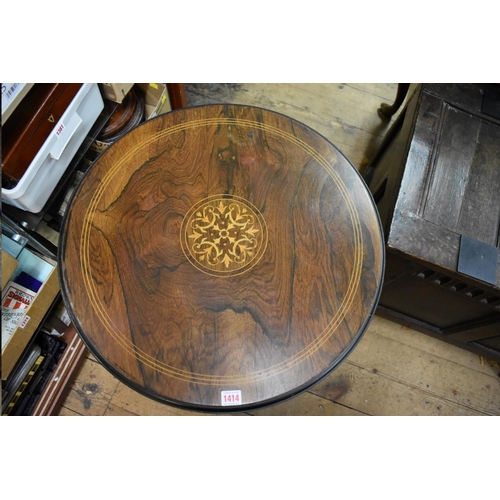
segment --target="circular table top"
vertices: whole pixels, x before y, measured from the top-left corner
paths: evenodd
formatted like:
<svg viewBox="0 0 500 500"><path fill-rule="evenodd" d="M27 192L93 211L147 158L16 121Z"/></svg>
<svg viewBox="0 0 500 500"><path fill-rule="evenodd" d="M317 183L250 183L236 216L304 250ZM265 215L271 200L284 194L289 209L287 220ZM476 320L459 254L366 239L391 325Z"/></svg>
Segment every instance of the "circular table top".
<svg viewBox="0 0 500 500"><path fill-rule="evenodd" d="M153 399L188 409L213 412L243 411L279 402L311 387L343 360L363 334L375 310L381 287L384 262L383 236L374 201L357 171L331 143L308 127L288 117L259 108L234 105L210 105L183 109L149 120L116 142L97 159L80 183L67 210L60 241L59 262L62 293L72 321L91 352L122 382Z"/></svg>

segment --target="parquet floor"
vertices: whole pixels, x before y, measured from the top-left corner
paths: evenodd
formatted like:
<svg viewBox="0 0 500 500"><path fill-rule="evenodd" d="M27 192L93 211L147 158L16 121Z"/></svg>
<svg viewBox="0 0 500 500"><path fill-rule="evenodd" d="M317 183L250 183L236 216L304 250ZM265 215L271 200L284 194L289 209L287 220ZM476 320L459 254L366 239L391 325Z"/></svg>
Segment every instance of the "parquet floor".
<svg viewBox="0 0 500 500"><path fill-rule="evenodd" d="M264 410L252 412L252 415L406 416L411 415L500 415L500 367L496 363L376 316L361 341L341 366L310 390L288 401ZM273 110L300 120L331 140L358 169L362 169L375 152L390 124L380 121L376 111L381 102L393 102L396 92L397 84L191 84L187 85L188 105L198 105L208 103L235 103L257 106ZM62 406L58 415L201 415L180 410L154 402L134 392L109 374L92 356L88 354Z"/></svg>

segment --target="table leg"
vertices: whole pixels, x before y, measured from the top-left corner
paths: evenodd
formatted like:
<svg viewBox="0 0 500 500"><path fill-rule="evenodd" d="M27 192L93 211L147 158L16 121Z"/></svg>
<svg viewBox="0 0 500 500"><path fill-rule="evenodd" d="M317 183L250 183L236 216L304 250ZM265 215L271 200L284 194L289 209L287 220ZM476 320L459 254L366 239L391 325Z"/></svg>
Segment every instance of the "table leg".
<svg viewBox="0 0 500 500"><path fill-rule="evenodd" d="M379 116L383 119L390 119L397 111L400 107L407 95L410 84L408 83L398 83L398 86L396 98L392 106L386 103L382 103L378 111Z"/></svg>
<svg viewBox="0 0 500 500"><path fill-rule="evenodd" d="M187 107L187 101L185 89L185 83L167 83L167 87L171 104L172 110L174 110L182 108Z"/></svg>

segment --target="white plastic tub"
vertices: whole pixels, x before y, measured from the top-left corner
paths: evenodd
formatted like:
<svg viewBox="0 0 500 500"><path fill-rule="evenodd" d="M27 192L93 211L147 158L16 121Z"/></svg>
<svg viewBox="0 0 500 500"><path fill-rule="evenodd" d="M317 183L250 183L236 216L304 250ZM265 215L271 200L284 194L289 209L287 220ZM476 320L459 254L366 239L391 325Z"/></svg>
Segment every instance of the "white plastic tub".
<svg viewBox="0 0 500 500"><path fill-rule="evenodd" d="M79 91L49 136L16 186L12 189L2 189L2 201L21 209L35 213L41 211L68 166L104 107L104 103L99 90L97 83L85 83Z"/></svg>

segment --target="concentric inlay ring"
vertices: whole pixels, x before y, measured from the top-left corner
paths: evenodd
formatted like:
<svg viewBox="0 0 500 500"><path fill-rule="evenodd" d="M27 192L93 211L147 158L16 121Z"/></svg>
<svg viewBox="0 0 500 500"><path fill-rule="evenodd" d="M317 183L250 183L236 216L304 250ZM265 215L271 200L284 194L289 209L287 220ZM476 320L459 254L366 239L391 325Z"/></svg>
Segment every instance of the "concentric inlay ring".
<svg viewBox="0 0 500 500"><path fill-rule="evenodd" d="M266 249L268 238L266 223L260 211L248 201L239 197L228 195L216 195L204 199L194 205L186 214L181 225L180 238L183 251L190 263L199 270L213 276L226 277L238 275L248 271L260 260Z"/></svg>

